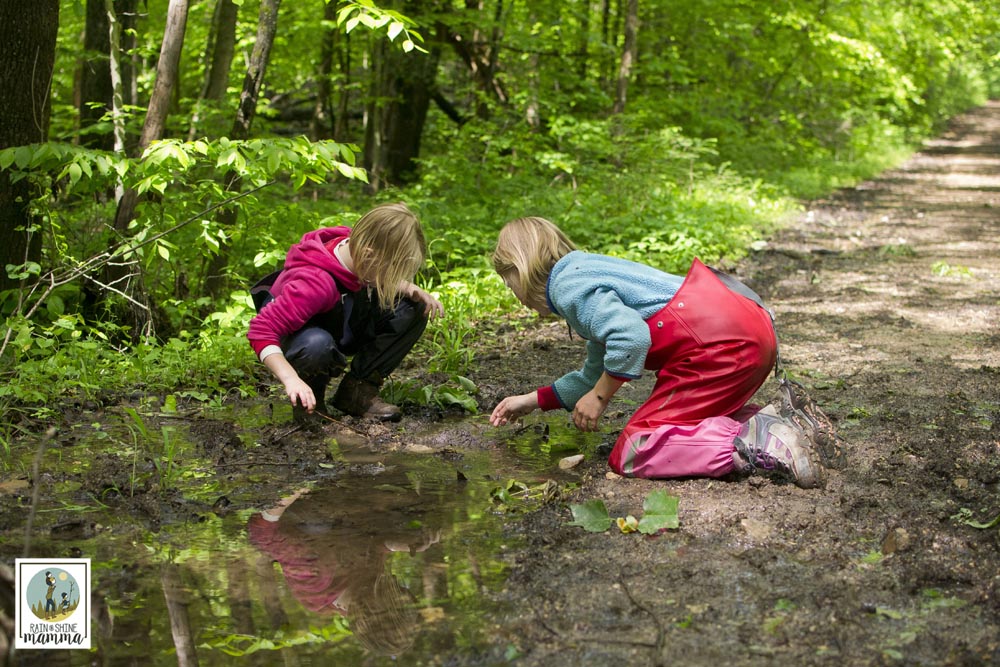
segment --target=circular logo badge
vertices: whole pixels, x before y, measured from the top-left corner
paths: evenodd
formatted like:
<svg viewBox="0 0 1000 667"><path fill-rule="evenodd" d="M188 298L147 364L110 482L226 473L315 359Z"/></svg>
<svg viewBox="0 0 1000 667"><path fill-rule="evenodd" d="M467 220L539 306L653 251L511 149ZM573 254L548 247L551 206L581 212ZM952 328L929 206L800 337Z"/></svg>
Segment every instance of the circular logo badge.
<svg viewBox="0 0 1000 667"><path fill-rule="evenodd" d="M38 571L29 581L26 591L28 605L38 619L49 622L57 622L65 619L73 614L80 602L80 590L76 579L68 572L57 567Z"/></svg>

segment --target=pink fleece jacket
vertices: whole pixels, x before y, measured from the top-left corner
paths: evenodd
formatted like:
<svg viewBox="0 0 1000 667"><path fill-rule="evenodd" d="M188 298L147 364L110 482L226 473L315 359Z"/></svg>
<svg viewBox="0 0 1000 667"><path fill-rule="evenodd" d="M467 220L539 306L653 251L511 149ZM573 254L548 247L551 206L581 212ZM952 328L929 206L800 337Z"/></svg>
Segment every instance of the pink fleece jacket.
<svg viewBox="0 0 1000 667"><path fill-rule="evenodd" d="M251 319L247 336L256 355L269 345L280 345L281 339L299 330L314 316L332 310L341 298L343 290L354 293L362 288L358 277L344 267L326 246L349 236L351 231L348 226L319 229L306 233L299 242L289 249L283 269L269 292L276 298Z"/></svg>

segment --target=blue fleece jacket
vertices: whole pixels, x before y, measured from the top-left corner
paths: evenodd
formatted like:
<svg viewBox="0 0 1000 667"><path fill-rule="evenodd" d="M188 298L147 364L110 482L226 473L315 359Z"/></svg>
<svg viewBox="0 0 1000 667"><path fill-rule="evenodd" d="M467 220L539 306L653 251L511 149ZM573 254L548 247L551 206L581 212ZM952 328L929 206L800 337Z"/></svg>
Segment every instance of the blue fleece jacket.
<svg viewBox="0 0 1000 667"><path fill-rule="evenodd" d="M573 331L587 340L587 358L582 369L568 373L554 382L552 388L563 407L571 411L579 399L594 387L602 372L624 379L635 379L641 375L651 342L648 326L645 321L665 306L679 289L684 278L642 264L608 256L575 251L558 260L550 273L546 289L546 300L551 311L565 319Z"/></svg>

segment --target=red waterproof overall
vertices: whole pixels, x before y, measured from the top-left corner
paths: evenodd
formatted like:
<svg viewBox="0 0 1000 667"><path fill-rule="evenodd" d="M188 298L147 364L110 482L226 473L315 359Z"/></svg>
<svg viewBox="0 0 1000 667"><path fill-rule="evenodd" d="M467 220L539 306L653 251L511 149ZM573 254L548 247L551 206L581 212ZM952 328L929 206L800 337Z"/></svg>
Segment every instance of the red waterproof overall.
<svg viewBox="0 0 1000 667"><path fill-rule="evenodd" d="M734 440L742 423L757 410L744 406L767 378L776 361L776 340L770 314L754 302L728 289L707 266L696 259L677 293L666 306L647 320L652 341L644 368L656 371L657 380L650 396L629 420L611 452L609 463L614 472L628 476L654 478L696 476L721 477L733 471Z"/></svg>

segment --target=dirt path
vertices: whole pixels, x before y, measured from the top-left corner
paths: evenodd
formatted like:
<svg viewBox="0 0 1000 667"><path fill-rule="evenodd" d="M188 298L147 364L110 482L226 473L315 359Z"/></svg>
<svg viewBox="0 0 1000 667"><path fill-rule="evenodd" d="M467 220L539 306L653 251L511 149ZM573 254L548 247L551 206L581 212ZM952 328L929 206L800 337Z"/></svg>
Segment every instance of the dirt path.
<svg viewBox="0 0 1000 667"><path fill-rule="evenodd" d="M613 516L641 515L643 498L661 487L680 498L680 530L652 539L613 530L595 535L565 524L571 519L565 504L554 504L530 515L520 527L528 546L510 555L512 575L503 596L522 612L500 624L521 655L518 665L969 665L1000 664L1000 528L976 529L962 520L989 521L1000 512L1000 138L1000 102L966 114L902 167L826 201L812 203L799 221L741 267L740 274L766 295L776 311L785 362L838 424L846 443L846 466L829 472L826 488L808 491L758 478L736 483L702 480L660 482L607 478L603 460L585 462L581 487L567 501L602 498ZM540 354L575 360L579 346L564 335Z"/></svg>

